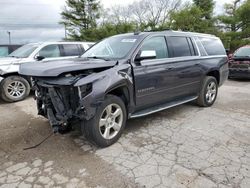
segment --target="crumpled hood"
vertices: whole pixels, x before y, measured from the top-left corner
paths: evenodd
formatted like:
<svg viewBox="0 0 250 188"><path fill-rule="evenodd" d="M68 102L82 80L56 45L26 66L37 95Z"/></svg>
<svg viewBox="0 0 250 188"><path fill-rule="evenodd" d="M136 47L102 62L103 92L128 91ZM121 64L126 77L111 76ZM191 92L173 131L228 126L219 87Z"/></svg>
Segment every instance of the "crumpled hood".
<svg viewBox="0 0 250 188"><path fill-rule="evenodd" d="M2 57L4 58L0 58L0 65L9 65L13 63L19 63L22 59L22 58L8 57Z"/></svg>
<svg viewBox="0 0 250 188"><path fill-rule="evenodd" d="M72 72L77 71L92 69L97 68L113 67L117 62L117 61L94 60L88 60L81 58L77 58L73 59L67 60L45 61L41 62L25 63L20 65L19 74L24 75L38 77L56 77L60 75L60 74Z"/></svg>

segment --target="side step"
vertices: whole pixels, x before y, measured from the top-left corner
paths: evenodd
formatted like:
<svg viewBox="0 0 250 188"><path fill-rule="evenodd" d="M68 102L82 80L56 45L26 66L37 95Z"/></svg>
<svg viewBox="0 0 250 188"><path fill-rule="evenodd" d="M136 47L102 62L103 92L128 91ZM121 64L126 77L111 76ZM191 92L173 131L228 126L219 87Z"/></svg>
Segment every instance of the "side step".
<svg viewBox="0 0 250 188"><path fill-rule="evenodd" d="M130 118L136 118L144 116L158 112L169 108L183 104L194 100L198 98L197 96L193 97L187 97L181 100L176 100L166 103L151 107L151 108L143 110L136 112L135 113L130 115Z"/></svg>

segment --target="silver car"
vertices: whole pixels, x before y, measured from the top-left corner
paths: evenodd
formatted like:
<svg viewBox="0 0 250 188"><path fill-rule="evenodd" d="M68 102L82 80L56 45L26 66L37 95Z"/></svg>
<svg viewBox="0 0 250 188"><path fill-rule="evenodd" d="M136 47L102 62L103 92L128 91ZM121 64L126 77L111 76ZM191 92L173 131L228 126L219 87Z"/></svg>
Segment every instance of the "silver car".
<svg viewBox="0 0 250 188"><path fill-rule="evenodd" d="M90 47L95 43L89 42L44 42L42 43L33 43L25 45L21 47L13 52L8 56L0 59L0 96L4 101L9 102L13 102L20 101L24 99L29 95L30 91L30 82L29 78L21 76L18 73L19 68L20 64L29 62L54 60L69 59L77 57L81 55Z"/></svg>

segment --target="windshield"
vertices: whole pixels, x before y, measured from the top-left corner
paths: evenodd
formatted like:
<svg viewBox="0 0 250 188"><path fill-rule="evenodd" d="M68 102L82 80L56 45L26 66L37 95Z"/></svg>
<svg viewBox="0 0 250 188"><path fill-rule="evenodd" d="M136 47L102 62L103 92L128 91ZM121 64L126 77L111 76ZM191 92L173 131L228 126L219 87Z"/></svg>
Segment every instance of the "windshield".
<svg viewBox="0 0 250 188"><path fill-rule="evenodd" d="M87 51L81 56L84 57L89 58L112 59L120 59L125 57L129 52L135 44L136 40L137 40L137 36L116 36L114 37L108 38L100 42Z"/></svg>
<svg viewBox="0 0 250 188"><path fill-rule="evenodd" d="M14 57L23 58L27 58L38 46L39 45L31 44L27 44L29 45L25 45L19 48L10 54L9 55L9 56Z"/></svg>
<svg viewBox="0 0 250 188"><path fill-rule="evenodd" d="M237 57L250 57L250 47L244 47L239 49L235 52L234 56Z"/></svg>

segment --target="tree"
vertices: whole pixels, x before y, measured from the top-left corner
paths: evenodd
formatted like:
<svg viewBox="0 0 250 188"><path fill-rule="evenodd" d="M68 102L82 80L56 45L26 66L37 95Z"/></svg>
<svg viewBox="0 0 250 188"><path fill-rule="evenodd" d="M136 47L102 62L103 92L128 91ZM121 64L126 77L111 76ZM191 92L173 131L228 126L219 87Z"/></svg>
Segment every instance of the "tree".
<svg viewBox="0 0 250 188"><path fill-rule="evenodd" d="M193 4L188 4L182 9L181 10L172 12L170 18L170 22L169 24L172 29L174 29L186 31L193 31L197 32L206 33L216 34L217 30L215 26L215 20L213 16L214 3L213 0L194 0Z"/></svg>
<svg viewBox="0 0 250 188"><path fill-rule="evenodd" d="M220 26L222 30L223 34L222 33L223 38L227 38L227 40L230 40L230 49L233 50L237 49L239 47L248 43L250 43L249 39L250 35L250 13L249 15L250 7L250 0L247 0L242 3L241 2L243 1L239 0L235 0L233 3L229 4L225 4L224 8L225 12L223 15L218 16L218 20L220 21Z"/></svg>
<svg viewBox="0 0 250 188"><path fill-rule="evenodd" d="M70 38L76 39L78 40L82 40L86 39L82 35L83 32L91 28L95 28L97 25L96 21L99 17L100 4L99 1L95 0L67 0L66 2L66 6L61 14L62 18L61 24L65 25L68 31Z"/></svg>
<svg viewBox="0 0 250 188"><path fill-rule="evenodd" d="M212 19L213 15L214 8L215 4L213 0L193 0L195 6L196 5L202 12L202 17L203 17L207 20L208 20Z"/></svg>

